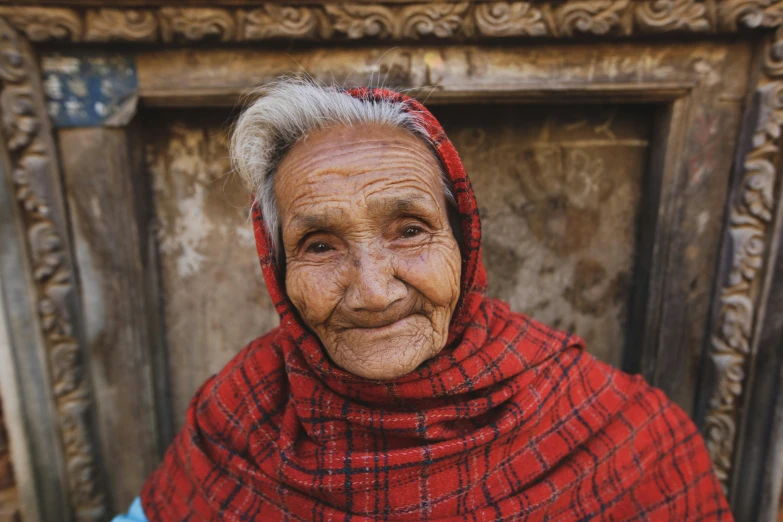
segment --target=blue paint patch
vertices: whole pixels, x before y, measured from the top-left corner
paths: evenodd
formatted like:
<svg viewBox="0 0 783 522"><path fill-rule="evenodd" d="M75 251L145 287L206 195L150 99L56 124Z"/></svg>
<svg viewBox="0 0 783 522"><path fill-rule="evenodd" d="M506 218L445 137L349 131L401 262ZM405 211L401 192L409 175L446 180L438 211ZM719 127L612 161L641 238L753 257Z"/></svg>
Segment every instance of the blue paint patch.
<svg viewBox="0 0 783 522"><path fill-rule="evenodd" d="M89 53L70 54L52 53L41 56L41 65L43 86L47 102L47 108L53 127L106 126L117 126L126 124L135 111L137 85L136 66L132 56Z"/></svg>

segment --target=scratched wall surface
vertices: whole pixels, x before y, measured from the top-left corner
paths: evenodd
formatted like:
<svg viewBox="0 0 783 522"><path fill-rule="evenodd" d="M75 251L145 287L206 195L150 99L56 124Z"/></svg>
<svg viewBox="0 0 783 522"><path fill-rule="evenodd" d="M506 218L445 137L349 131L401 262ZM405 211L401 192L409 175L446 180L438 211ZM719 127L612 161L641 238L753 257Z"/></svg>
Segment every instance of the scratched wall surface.
<svg viewBox="0 0 783 522"><path fill-rule="evenodd" d="M645 169L651 113L647 108L631 106L568 107L503 106L445 106L434 109L462 156L477 193L484 227L484 257L489 273L489 293L509 302L512 308L584 336L593 354L617 366L621 361L633 267L641 182ZM153 180L173 403L177 423L181 422L190 397L201 383L220 368L251 339L278 324L278 318L263 286L247 215L247 195L230 172L225 141L227 116L223 113L203 113L196 116L174 112L149 121L147 159Z"/></svg>
<svg viewBox="0 0 783 522"><path fill-rule="evenodd" d="M645 172L652 113L648 107L620 106L553 107L503 106L443 107L435 111L463 159L478 198L483 228L483 253L488 272L490 294L508 302L513 310L524 312L551 325L577 333L587 341L589 352L616 366L621 365L633 270L642 178Z"/></svg>

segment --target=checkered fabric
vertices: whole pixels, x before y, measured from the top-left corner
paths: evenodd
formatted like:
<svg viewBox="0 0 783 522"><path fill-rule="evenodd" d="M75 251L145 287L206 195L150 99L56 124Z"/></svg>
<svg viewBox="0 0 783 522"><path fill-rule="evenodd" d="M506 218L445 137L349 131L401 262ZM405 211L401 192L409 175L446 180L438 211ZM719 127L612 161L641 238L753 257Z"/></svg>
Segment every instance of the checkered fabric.
<svg viewBox="0 0 783 522"><path fill-rule="evenodd" d="M511 312L505 303L484 297L486 278L480 255L480 225L475 197L459 157L435 118L418 102L388 90L360 89L345 92L361 99L396 99L421 116L454 185L464 236L461 299L453 318L447 348L415 371L393 382L372 382L345 372L330 361L316 337L304 327L286 296L281 275L272 262L260 213L256 210L254 218L257 246L267 286L281 318L281 326L253 341L196 392L188 411L186 423L143 488L141 501L149 521L252 520L435 520L468 521L532 520L560 521L581 520L733 520L697 429L680 408L638 376L630 376L601 363L585 352L581 338L550 328L522 314Z"/></svg>

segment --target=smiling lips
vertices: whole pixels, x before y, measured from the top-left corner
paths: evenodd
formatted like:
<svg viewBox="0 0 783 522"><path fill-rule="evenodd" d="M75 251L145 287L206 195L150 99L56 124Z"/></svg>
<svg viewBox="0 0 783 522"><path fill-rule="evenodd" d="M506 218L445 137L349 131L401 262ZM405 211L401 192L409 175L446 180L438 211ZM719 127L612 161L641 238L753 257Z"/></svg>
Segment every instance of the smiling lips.
<svg viewBox="0 0 783 522"><path fill-rule="evenodd" d="M415 301L407 306L399 307L395 310L379 312L364 312L358 313L352 312L340 319L340 330L376 330L378 331L390 329L399 324L405 324L407 319L415 318L418 315L423 315L423 311L418 308Z"/></svg>
<svg viewBox="0 0 783 522"><path fill-rule="evenodd" d="M357 330L373 331L376 332L381 333L395 329L395 327L402 326L406 324L408 319L415 319L417 314L409 314L394 321L383 324L376 326L355 326L354 329Z"/></svg>
<svg viewBox="0 0 783 522"><path fill-rule="evenodd" d="M410 336L423 331L424 324L421 322L426 317L417 313L412 313L391 322L386 321L385 324L374 326L357 325L346 329L343 332L347 339L354 339L351 342L369 346L386 346L386 342L392 340Z"/></svg>

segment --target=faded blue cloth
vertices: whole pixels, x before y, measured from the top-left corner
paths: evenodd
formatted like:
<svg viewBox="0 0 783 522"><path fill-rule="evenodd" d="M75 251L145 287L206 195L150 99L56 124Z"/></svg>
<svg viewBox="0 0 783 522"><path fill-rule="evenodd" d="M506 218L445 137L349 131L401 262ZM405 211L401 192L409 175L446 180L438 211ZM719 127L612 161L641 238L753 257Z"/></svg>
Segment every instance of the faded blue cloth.
<svg viewBox="0 0 783 522"><path fill-rule="evenodd" d="M129 510L127 514L120 514L113 518L112 522L148 522L146 517L142 508L141 501L138 496L132 503Z"/></svg>

